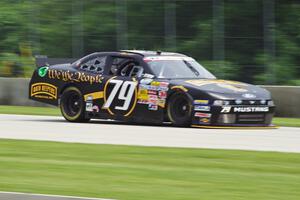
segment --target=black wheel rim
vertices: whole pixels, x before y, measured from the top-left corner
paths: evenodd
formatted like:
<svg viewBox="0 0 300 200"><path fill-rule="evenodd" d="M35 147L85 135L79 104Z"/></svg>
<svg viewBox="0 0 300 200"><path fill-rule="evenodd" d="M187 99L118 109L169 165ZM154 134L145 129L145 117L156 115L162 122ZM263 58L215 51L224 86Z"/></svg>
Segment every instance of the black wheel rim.
<svg viewBox="0 0 300 200"><path fill-rule="evenodd" d="M180 97L182 98L178 98L174 101L173 108L173 113L176 117L177 118L185 118L189 117L190 110L190 106L188 100L184 98Z"/></svg>
<svg viewBox="0 0 300 200"><path fill-rule="evenodd" d="M80 111L82 106L82 101L80 96L77 92L73 91L71 91L67 93L65 99L63 103L63 107L65 112L67 115L72 117L77 115Z"/></svg>

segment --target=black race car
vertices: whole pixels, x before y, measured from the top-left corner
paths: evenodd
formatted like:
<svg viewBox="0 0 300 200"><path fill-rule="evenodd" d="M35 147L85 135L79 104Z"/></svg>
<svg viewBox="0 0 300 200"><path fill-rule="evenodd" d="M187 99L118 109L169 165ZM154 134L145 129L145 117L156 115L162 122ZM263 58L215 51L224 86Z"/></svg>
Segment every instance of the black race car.
<svg viewBox="0 0 300 200"><path fill-rule="evenodd" d="M49 65L46 60L44 65L37 68L34 73L30 82L29 93L30 99L54 105L59 105L61 112L65 119L71 122L88 122L91 118L110 119L141 123L156 123L170 122L177 126L211 127L216 126L220 127L231 126L250 126L270 127L275 108L270 92L257 86L234 81L219 80L192 58L182 54L165 52L126 50L117 52L97 52L84 57L70 64L57 64Z"/></svg>

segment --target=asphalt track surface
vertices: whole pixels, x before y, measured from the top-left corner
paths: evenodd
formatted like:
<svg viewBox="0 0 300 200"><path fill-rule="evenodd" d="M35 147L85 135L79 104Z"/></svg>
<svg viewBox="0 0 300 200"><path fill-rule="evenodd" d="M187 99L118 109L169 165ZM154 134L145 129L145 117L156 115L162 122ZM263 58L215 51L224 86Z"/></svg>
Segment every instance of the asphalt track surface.
<svg viewBox="0 0 300 200"><path fill-rule="evenodd" d="M15 115L6 115L0 114L0 138L7 139L16 139L50 141L78 143L109 144L146 146L175 147L198 148L223 149L254 150L259 151L300 152L300 128L282 127L278 129L211 129L189 128L183 128L173 127L169 125L160 126L140 125L133 125L110 121L104 121L94 120L89 123L71 123L67 122L61 117L37 116Z"/></svg>

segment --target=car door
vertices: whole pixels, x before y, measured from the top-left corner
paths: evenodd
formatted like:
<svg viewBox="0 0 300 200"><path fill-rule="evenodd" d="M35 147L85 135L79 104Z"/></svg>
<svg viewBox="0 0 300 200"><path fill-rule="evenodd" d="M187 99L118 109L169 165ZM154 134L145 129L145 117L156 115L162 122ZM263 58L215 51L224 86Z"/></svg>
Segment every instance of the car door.
<svg viewBox="0 0 300 200"><path fill-rule="evenodd" d="M161 123L164 119L164 106L160 106L165 103L165 97L161 96L162 92L161 89L168 88L162 83L158 82L151 78L149 72L142 61L129 57L123 58L117 57L113 57L111 61L110 68L108 71L109 75L104 87L104 103L101 109L105 109L113 118L129 121L128 120L137 122L148 123Z"/></svg>
<svg viewBox="0 0 300 200"><path fill-rule="evenodd" d="M104 89L103 90L103 97L104 101L101 109L108 111L106 112L114 118L128 119L133 113L136 107L138 94L138 80L134 74L135 72L131 70L135 68L134 67L139 65L138 61L132 57L116 56L110 56L110 61L107 67Z"/></svg>

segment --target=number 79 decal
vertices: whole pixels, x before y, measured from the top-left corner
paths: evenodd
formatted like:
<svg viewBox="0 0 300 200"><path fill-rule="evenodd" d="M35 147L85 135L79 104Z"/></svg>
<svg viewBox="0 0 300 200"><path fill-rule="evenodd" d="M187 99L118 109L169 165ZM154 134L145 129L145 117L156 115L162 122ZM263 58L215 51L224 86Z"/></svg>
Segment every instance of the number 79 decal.
<svg viewBox="0 0 300 200"><path fill-rule="evenodd" d="M105 102L103 106L103 109L107 109L108 110L110 114L114 114L111 110L111 109L115 110L124 111L128 111L133 98L133 96L135 96L134 100L134 104L135 104L137 92L136 91L137 82L133 81L127 81L111 79L109 80L108 80L105 86L104 97ZM113 87L111 91L108 95L108 97L106 97L107 90L108 84L113 84ZM127 113L123 116L128 116L133 110L135 106L135 105L133 105L128 113ZM116 105L112 108L112 104L115 99L119 101L116 103L121 105Z"/></svg>

